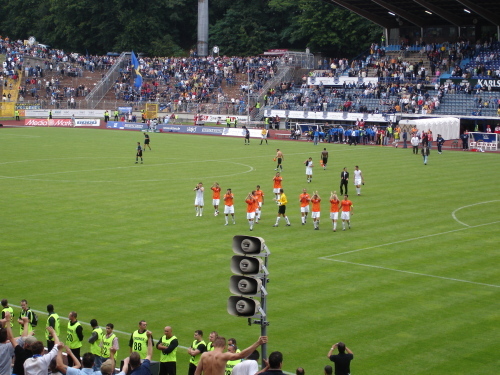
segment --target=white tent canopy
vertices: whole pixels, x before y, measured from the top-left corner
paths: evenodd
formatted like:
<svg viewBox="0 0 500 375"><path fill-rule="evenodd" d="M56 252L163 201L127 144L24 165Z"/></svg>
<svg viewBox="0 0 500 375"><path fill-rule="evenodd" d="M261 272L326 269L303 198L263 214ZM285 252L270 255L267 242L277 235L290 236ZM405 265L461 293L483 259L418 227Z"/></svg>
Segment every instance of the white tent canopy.
<svg viewBox="0 0 500 375"><path fill-rule="evenodd" d="M431 130L433 135L434 142L440 133L445 140L458 139L460 135L460 119L453 117L441 117L443 118L438 118L418 119L414 120L410 119L406 119L400 120L399 125L411 125L411 126L415 125L419 132L424 131Z"/></svg>

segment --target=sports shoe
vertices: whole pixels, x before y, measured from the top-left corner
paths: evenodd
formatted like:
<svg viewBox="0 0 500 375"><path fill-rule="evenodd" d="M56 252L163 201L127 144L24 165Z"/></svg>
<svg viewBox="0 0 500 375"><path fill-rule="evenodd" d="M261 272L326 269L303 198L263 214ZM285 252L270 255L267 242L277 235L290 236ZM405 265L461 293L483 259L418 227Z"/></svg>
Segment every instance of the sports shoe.
<svg viewBox="0 0 500 375"><path fill-rule="evenodd" d="M136 164L138 164L137 160L135 163Z"/></svg>
<svg viewBox="0 0 500 375"><path fill-rule="evenodd" d="M223 224L226 226L229 224L227 223Z"/></svg>
<svg viewBox="0 0 500 375"><path fill-rule="evenodd" d="M341 229L344 231L345 231L345 228Z"/></svg>
<svg viewBox="0 0 500 375"><path fill-rule="evenodd" d="M196 213L197 218L199 215L199 213Z"/></svg>
<svg viewBox="0 0 500 375"><path fill-rule="evenodd" d="M305 225L305 222L303 222L302 225Z"/></svg>
<svg viewBox="0 0 500 375"><path fill-rule="evenodd" d="M319 227L315 227L314 230L319 230Z"/></svg>
<svg viewBox="0 0 500 375"><path fill-rule="evenodd" d="M278 227L278 225L276 224L274 225L272 226L274 227Z"/></svg>
<svg viewBox="0 0 500 375"><path fill-rule="evenodd" d="M237 222L233 221L233 225L237 224L235 223Z"/></svg>
<svg viewBox="0 0 500 375"><path fill-rule="evenodd" d="M250 228L250 231L253 231L253 228Z"/></svg>
<svg viewBox="0 0 500 375"><path fill-rule="evenodd" d="M291 224L286 224L286 226L291 226Z"/></svg>

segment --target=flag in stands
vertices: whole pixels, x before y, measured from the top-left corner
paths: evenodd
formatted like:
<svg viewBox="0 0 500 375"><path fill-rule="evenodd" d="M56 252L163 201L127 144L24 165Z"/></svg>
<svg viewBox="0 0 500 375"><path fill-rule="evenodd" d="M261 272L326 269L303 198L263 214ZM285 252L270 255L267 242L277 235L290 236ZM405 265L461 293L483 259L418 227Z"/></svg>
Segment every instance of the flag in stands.
<svg viewBox="0 0 500 375"><path fill-rule="evenodd" d="M142 76L140 72L139 65L139 63L136 56L134 52L132 50L131 58L131 62L136 75L135 80L134 86L137 87L141 87L142 85Z"/></svg>

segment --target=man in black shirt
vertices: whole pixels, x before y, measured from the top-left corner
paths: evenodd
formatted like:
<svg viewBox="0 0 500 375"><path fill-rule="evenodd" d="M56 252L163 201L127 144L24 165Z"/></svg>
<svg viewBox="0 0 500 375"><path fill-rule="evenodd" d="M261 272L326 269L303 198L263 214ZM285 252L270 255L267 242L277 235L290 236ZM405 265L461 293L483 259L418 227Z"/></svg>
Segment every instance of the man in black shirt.
<svg viewBox="0 0 500 375"><path fill-rule="evenodd" d="M260 371L255 374L256 375L285 375L282 371L282 367L283 357L282 353L278 351L277 351L270 353L268 360L266 367L265 367Z"/></svg>
<svg viewBox="0 0 500 375"><path fill-rule="evenodd" d="M343 195L344 187L345 189L345 194L348 194L348 189L349 173L346 168L347 167L344 167L342 172L341 173L340 192L341 195Z"/></svg>
<svg viewBox="0 0 500 375"><path fill-rule="evenodd" d="M328 353L327 357L333 362L335 363L335 375L350 375L350 361L353 360L353 352L348 348L347 348L343 342L339 342L334 344ZM339 354L335 355L332 354L335 349L338 349Z"/></svg>

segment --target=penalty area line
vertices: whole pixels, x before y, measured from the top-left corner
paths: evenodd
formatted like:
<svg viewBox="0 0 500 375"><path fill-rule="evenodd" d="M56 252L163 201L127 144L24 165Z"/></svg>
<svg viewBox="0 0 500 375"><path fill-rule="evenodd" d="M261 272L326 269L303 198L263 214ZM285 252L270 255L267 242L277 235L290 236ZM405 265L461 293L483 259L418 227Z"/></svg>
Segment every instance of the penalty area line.
<svg viewBox="0 0 500 375"><path fill-rule="evenodd" d="M500 221L497 221L489 223L481 224L473 226L467 226L467 227L433 234L402 240L373 246L363 248L344 252L336 254L328 255L323 257L319 257L319 259L331 260L330 258L362 251L367 250L398 244L428 238L445 234L453 233L464 230L476 228L489 225L500 223Z"/></svg>
<svg viewBox="0 0 500 375"><path fill-rule="evenodd" d="M402 270L395 269L379 266L360 263L346 261L342 260L334 259L329 259L322 257L324 258L319 258L325 260L348 264L378 269L396 272L404 273L419 276L429 277L434 278L471 284L492 287L496 288L500 288L500 285L490 284L477 282L466 280L460 279L441 276L422 273Z"/></svg>

